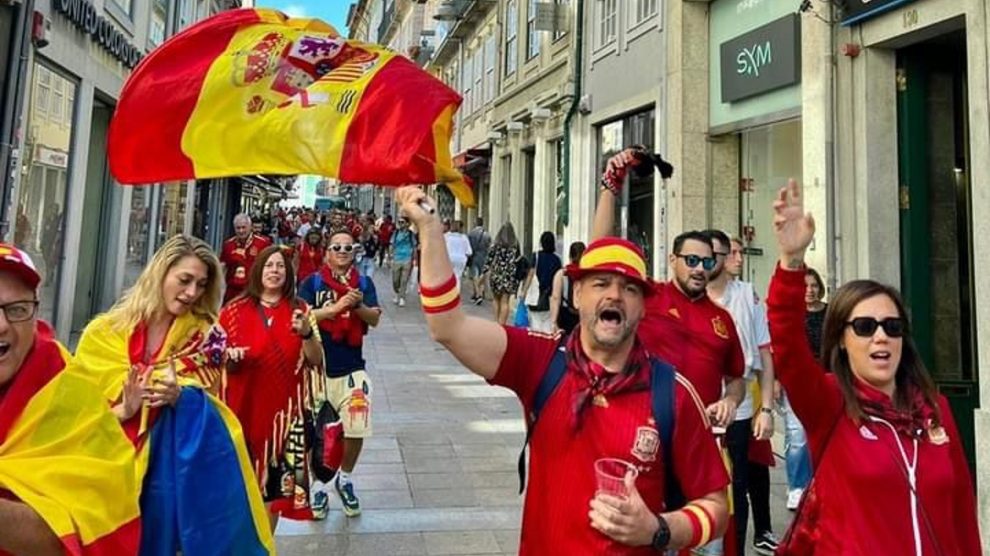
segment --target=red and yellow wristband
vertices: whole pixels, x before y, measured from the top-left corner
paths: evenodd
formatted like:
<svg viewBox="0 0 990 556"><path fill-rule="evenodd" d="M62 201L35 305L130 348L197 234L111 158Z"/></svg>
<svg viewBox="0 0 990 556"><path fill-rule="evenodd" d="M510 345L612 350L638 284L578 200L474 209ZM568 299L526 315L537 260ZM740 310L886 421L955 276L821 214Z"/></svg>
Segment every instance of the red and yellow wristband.
<svg viewBox="0 0 990 556"><path fill-rule="evenodd" d="M702 506L694 503L686 505L682 510L689 520L692 527L692 536L687 548L697 547L706 545L712 540L712 536L715 526L715 522L713 516Z"/></svg>
<svg viewBox="0 0 990 556"><path fill-rule="evenodd" d="M420 284L421 305L425 313L432 314L436 314L449 311L460 305L460 291L455 276L452 274L448 280L438 286L430 287Z"/></svg>

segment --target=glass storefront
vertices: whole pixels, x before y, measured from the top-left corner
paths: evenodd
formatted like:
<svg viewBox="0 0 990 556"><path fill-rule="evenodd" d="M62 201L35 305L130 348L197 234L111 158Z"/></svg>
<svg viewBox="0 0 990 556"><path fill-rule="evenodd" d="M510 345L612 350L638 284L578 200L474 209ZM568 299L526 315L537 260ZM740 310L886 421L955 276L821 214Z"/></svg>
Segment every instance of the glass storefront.
<svg viewBox="0 0 990 556"><path fill-rule="evenodd" d="M802 184L802 127L800 119L746 130L739 134L741 202L740 228L746 251L743 279L752 283L761 296L765 294L777 260L777 250L772 228L772 204L780 188L792 177Z"/></svg>
<svg viewBox="0 0 990 556"><path fill-rule="evenodd" d="M652 268L654 251L654 176L638 177L631 173L627 185L623 189L621 202L617 204L614 235L626 238L640 246L647 256L647 268ZM619 152L626 146L641 145L652 151L654 146L654 108L645 110L602 125L597 128L597 139L598 149L595 176L599 177L608 158Z"/></svg>
<svg viewBox="0 0 990 556"><path fill-rule="evenodd" d="M43 279L40 300L39 317L50 322L54 321L57 304L57 285L61 263L71 143L75 110L76 82L60 74L40 61L33 63L24 163L16 200L14 242L31 256Z"/></svg>
<svg viewBox="0 0 990 556"><path fill-rule="evenodd" d="M189 182L184 181L162 184L159 199L159 225L155 247L159 248L167 239L177 234L184 233L184 226L186 218L187 195L189 195Z"/></svg>
<svg viewBox="0 0 990 556"><path fill-rule="evenodd" d="M150 236L150 228L152 189L147 187L134 187L132 191L126 246L127 250L125 265L124 288L128 288L134 284L144 267L148 259L148 240Z"/></svg>

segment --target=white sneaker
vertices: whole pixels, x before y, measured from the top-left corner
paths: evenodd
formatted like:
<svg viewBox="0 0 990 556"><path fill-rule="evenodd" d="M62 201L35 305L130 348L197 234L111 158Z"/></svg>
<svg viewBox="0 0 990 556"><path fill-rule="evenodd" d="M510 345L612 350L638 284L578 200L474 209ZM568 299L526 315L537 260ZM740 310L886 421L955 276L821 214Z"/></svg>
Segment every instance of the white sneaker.
<svg viewBox="0 0 990 556"><path fill-rule="evenodd" d="M400 297L396 296L394 297L393 298L393 304L398 304L399 302L399 298Z"/></svg>
<svg viewBox="0 0 990 556"><path fill-rule="evenodd" d="M405 299L403 298L399 298L398 302L398 306L400 307L404 307L405 305Z"/></svg>
<svg viewBox="0 0 990 556"><path fill-rule="evenodd" d="M804 492L804 490L799 488L800 489L795 489L789 490L787 498L786 506L788 510L793 511L797 510Z"/></svg>

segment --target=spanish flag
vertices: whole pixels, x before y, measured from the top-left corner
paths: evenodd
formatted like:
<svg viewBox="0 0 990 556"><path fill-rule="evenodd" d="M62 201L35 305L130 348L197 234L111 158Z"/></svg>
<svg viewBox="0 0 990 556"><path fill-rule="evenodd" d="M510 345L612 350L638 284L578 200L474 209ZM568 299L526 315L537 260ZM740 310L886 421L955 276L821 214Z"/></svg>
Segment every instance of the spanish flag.
<svg viewBox="0 0 990 556"><path fill-rule="evenodd" d="M337 178L344 183L394 185L445 183L463 204L474 206L474 192L453 165L450 149L454 115L461 102L460 95L404 57L382 47L343 39L330 25L315 19L291 19L277 10L244 8L222 12L172 37L141 62L125 84L110 128L108 149L111 172L120 183L129 184L256 174L314 174Z"/></svg>
<svg viewBox="0 0 990 556"><path fill-rule="evenodd" d="M135 473L133 448L96 385L76 369L68 352L54 340L49 326L39 320L34 345L0 401L0 489L5 497L23 502L39 515L62 542L65 553L75 555L112 555L137 554L141 529Z"/></svg>

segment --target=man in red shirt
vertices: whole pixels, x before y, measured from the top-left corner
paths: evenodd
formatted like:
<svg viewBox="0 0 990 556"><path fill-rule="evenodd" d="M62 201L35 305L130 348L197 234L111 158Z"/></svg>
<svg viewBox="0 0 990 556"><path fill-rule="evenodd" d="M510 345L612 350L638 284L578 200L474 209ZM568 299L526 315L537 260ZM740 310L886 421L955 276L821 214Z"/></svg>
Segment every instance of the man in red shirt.
<svg viewBox="0 0 990 556"><path fill-rule="evenodd" d="M255 259L260 251L269 245L270 241L263 236L254 234L251 219L247 214L242 213L235 216L233 220L235 235L223 242L220 258L225 270L226 288L224 296L224 304L236 297L243 291L247 284L250 271Z"/></svg>
<svg viewBox="0 0 990 556"><path fill-rule="evenodd" d="M650 292L641 250L625 240L608 238L590 244L579 265L570 269L581 326L563 343L552 337L501 326L488 320L467 315L459 308L460 294L445 247L441 224L436 215L423 210L421 203L436 206L420 189L409 187L398 190L397 199L421 234L421 298L431 334L469 369L494 384L513 389L529 413L537 387L559 347L566 349L566 370L555 392L549 397L531 437L530 479L525 500L520 555L577 554L643 555L693 547L722 532L727 521L726 475L702 405L690 383L678 375L674 391L672 461L665 461L651 405L650 356L635 334L644 312L644 299ZM626 498L597 493L595 462L600 458L618 458L637 468L638 474L625 477ZM681 509L664 508L666 473L673 473L688 503Z"/></svg>
<svg viewBox="0 0 990 556"><path fill-rule="evenodd" d="M379 266L383 268L391 244L391 240L396 228L391 215L387 213L383 218L383 220L378 229L379 245Z"/></svg>

